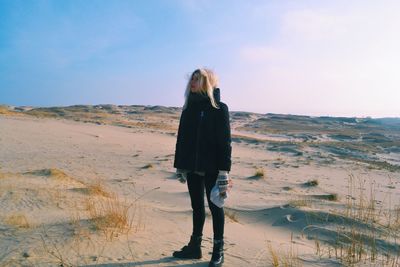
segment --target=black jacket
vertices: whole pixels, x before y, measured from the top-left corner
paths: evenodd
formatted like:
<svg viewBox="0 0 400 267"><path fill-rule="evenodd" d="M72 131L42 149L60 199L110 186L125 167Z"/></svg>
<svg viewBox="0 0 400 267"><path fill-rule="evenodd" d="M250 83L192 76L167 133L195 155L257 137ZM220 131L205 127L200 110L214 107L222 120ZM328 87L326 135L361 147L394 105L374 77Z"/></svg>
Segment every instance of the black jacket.
<svg viewBox="0 0 400 267"><path fill-rule="evenodd" d="M174 164L174 168L197 171L213 172L219 170L223 170L230 171L231 165L231 138L229 116L228 106L224 103L220 101L220 92L217 87L214 91L214 97L220 109L217 109L212 106L209 98L205 97L201 100L189 102L185 110L183 110L181 115L177 139Z"/></svg>

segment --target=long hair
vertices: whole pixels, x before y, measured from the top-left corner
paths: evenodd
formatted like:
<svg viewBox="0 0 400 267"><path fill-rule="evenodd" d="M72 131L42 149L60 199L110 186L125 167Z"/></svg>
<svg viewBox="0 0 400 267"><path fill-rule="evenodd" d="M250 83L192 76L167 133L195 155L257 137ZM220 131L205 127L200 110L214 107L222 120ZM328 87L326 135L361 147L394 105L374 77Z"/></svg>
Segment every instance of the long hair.
<svg viewBox="0 0 400 267"><path fill-rule="evenodd" d="M219 107L214 97L214 90L218 85L218 79L214 72L212 70L204 68L200 68L202 69L197 69L191 74L187 84L184 96L185 96L185 102L183 108L183 109L187 109L189 95L191 90L190 85L192 78L195 74L199 74L200 78L200 85L201 89L200 93L208 96L210 100L211 104L214 108L219 109Z"/></svg>

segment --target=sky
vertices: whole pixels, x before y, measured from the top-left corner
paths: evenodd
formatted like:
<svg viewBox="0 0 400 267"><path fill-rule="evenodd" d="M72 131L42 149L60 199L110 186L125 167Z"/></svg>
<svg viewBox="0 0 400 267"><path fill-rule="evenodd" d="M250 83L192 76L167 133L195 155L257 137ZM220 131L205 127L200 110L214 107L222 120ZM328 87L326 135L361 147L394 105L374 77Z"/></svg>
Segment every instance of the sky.
<svg viewBox="0 0 400 267"><path fill-rule="evenodd" d="M400 117L400 10L400 0L337 0L329 1L313 0L128 0L47 1L39 0L0 0L0 104L16 106L63 106L79 104L156 105L171 106L183 106L183 96L188 77L196 68L209 67L218 74L222 101L226 103L231 111L242 111L319 116L374 117Z"/></svg>

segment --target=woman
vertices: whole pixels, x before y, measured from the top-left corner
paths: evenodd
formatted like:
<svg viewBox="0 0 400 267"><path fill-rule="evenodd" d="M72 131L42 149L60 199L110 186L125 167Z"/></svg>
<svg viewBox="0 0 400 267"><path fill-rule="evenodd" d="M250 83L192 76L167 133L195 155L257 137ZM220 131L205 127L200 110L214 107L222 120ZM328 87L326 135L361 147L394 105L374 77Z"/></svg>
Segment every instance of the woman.
<svg viewBox="0 0 400 267"><path fill-rule="evenodd" d="M204 194L205 189L209 207L212 215L214 237L212 257L209 266L221 266L224 259L223 249L224 243L224 211L221 204L227 196L227 191L230 184L228 173L231 167L231 139L228 106L220 101L220 91L217 87L217 78L211 70L205 69L197 69L192 74L187 86L185 94L185 102L180 120L176 146L174 166L177 170L177 175L181 181L187 181L193 213L193 231L189 243L180 250L173 253L174 257L186 259L198 259L202 258L201 245L205 217ZM209 199L213 187L219 191L219 199Z"/></svg>

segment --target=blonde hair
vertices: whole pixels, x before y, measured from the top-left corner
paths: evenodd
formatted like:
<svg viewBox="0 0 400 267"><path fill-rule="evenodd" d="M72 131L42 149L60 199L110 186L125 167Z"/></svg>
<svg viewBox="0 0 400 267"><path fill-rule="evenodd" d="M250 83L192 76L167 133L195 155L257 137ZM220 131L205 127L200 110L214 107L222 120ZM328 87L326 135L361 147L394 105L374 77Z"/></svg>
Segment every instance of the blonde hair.
<svg viewBox="0 0 400 267"><path fill-rule="evenodd" d="M200 68L202 69L197 69L190 75L186 88L184 96L185 96L185 102L183 108L184 109L186 109L188 102L189 95L191 91L190 83L192 78L195 74L199 74L200 76L200 81L201 89L200 93L209 97L211 104L214 108L219 109L219 107L214 97L214 89L217 88L218 84L218 78L215 73L211 70L206 68Z"/></svg>

